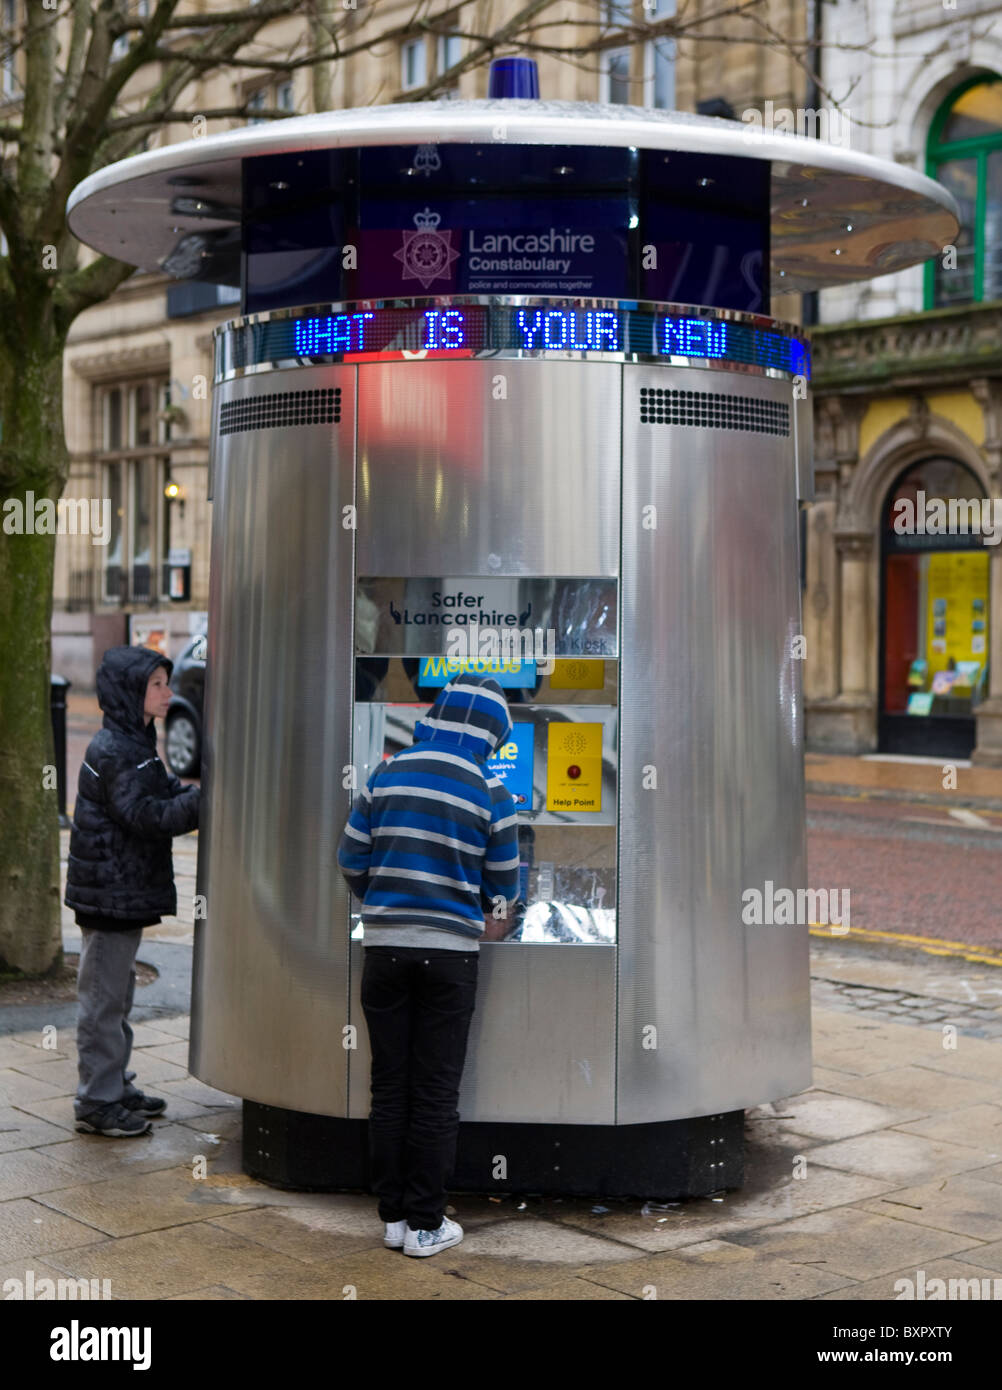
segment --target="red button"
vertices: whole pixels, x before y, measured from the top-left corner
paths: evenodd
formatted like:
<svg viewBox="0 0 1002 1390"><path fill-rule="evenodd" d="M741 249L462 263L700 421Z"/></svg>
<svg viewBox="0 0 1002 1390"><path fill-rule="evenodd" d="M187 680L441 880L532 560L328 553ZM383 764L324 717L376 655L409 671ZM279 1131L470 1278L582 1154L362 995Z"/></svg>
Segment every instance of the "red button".
<svg viewBox="0 0 1002 1390"><path fill-rule="evenodd" d="M567 775L572 779L576 779L580 777L581 773L580 767L576 765L571 765L567 770Z"/></svg>

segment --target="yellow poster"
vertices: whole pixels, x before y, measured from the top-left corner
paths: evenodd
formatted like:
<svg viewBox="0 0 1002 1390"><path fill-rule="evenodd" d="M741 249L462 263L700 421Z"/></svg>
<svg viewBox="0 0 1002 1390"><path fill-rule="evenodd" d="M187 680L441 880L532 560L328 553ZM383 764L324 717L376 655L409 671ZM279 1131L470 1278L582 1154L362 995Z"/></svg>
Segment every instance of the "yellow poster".
<svg viewBox="0 0 1002 1390"><path fill-rule="evenodd" d="M603 689L605 681L605 662L597 659L565 658L556 658L554 662L554 668L550 677L550 685L552 689Z"/></svg>
<svg viewBox="0 0 1002 1390"><path fill-rule="evenodd" d="M989 554L984 551L944 552L930 554L926 576L926 649L929 676L948 669L955 669L962 663L974 663L983 668L988 659L988 612Z"/></svg>
<svg viewBox="0 0 1002 1390"><path fill-rule="evenodd" d="M598 723L549 723L548 728L547 793L547 811L600 811L602 783L602 725Z"/></svg>

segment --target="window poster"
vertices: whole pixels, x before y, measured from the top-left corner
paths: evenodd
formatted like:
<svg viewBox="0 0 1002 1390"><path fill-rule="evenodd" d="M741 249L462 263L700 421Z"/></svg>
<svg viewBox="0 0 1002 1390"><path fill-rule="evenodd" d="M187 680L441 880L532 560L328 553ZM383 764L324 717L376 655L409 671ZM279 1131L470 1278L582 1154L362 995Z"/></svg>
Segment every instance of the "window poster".
<svg viewBox="0 0 1002 1390"><path fill-rule="evenodd" d="M938 673L957 673L950 684L974 685L988 658L987 637L987 610L990 555L985 551L941 552L930 555L926 579L926 649L929 674L935 691Z"/></svg>

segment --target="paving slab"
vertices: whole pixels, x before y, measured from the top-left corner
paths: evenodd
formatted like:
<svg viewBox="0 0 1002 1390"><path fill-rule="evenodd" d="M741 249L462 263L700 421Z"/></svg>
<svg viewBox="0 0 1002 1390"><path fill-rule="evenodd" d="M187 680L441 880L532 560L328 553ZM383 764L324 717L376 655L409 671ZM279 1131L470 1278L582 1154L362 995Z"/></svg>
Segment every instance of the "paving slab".
<svg viewBox="0 0 1002 1390"><path fill-rule="evenodd" d="M144 1059L148 1058L166 1061L179 1067L188 1075L189 1047L187 1039L172 1039L167 1042L142 1049L141 1055Z"/></svg>
<svg viewBox="0 0 1002 1390"><path fill-rule="evenodd" d="M812 1138L833 1140L896 1125L925 1115L924 1109L891 1106L815 1089L785 1101L782 1116L776 1116L782 1127Z"/></svg>
<svg viewBox="0 0 1002 1390"><path fill-rule="evenodd" d="M608 1301L612 1300L627 1301L637 1297L596 1283L588 1279L576 1278L562 1279L550 1284L510 1293L504 1296L505 1301Z"/></svg>
<svg viewBox="0 0 1002 1390"><path fill-rule="evenodd" d="M997 1274L1002 1275L1002 1240L974 1248L968 1249L964 1255L966 1262L972 1265L982 1267Z"/></svg>
<svg viewBox="0 0 1002 1390"><path fill-rule="evenodd" d="M574 1270L574 1274L640 1298L663 1300L776 1300L813 1298L851 1282L847 1277L813 1266L793 1264L770 1258L727 1241L714 1240L668 1254L649 1256L621 1265L595 1265Z"/></svg>
<svg viewBox="0 0 1002 1390"><path fill-rule="evenodd" d="M848 1206L728 1237L731 1241L769 1256L797 1264L805 1264L860 1280L869 1279L913 1261L920 1263L965 1250L972 1244L971 1237L919 1225L901 1218L893 1219Z"/></svg>
<svg viewBox="0 0 1002 1390"><path fill-rule="evenodd" d="M636 1257L635 1248L526 1213L512 1219L470 1232L461 1245L435 1258L436 1262L448 1260L448 1266L463 1276L504 1293L545 1285L570 1273L569 1267L592 1261L628 1261Z"/></svg>
<svg viewBox="0 0 1002 1390"><path fill-rule="evenodd" d="M65 1094L64 1089L60 1087L8 1067L0 1071L0 1107L9 1106L25 1108L25 1104L58 1097Z"/></svg>
<svg viewBox="0 0 1002 1390"><path fill-rule="evenodd" d="M901 1184L916 1183L968 1169L985 1167L991 1164L991 1155L978 1150L897 1131L881 1131L821 1146L812 1151L811 1161L826 1166L888 1180L898 1180Z"/></svg>
<svg viewBox="0 0 1002 1390"><path fill-rule="evenodd" d="M190 1222L203 1222L208 1216L226 1213L228 1203L208 1200L199 1181L193 1179L190 1167L173 1167L140 1174L119 1175L113 1179L96 1181L44 1193L37 1199L68 1217L84 1222L107 1235L125 1236L174 1227Z"/></svg>
<svg viewBox="0 0 1002 1390"><path fill-rule="evenodd" d="M501 1299L501 1292L454 1272L450 1263L451 1249L429 1259L410 1258L385 1248L360 1251L335 1259L326 1264L301 1265L291 1274L273 1269L253 1277L238 1276L227 1279L228 1285L252 1298L263 1300L487 1301Z"/></svg>
<svg viewBox="0 0 1002 1390"><path fill-rule="evenodd" d="M914 1224L928 1225L937 1229L959 1233L989 1242L1002 1238L1002 1182L985 1180L981 1170L975 1170L925 1184L892 1191L864 1203L864 1210Z"/></svg>
<svg viewBox="0 0 1002 1390"><path fill-rule="evenodd" d="M923 1065L894 1068L843 1084L842 1090L877 1103L892 1106L896 1105L911 1112L911 1118L926 1117L934 1113L951 1112L984 1102L992 1103L1000 1098L999 1084L960 1076L944 1077L943 1073Z"/></svg>
<svg viewBox="0 0 1002 1390"><path fill-rule="evenodd" d="M41 1048L36 1048L23 1041L16 1035L5 1035L0 1037L0 1070L9 1068L18 1069L24 1064L29 1064L38 1060L47 1054L42 1053Z"/></svg>
<svg viewBox="0 0 1002 1390"><path fill-rule="evenodd" d="M98 1243L48 1256L48 1263L77 1277L111 1279L113 1297L121 1299L156 1299L219 1284L235 1288L234 1279L258 1277L266 1270L276 1277L287 1279L307 1266L202 1221L113 1240L99 1236Z"/></svg>
<svg viewBox="0 0 1002 1390"><path fill-rule="evenodd" d="M366 1210L348 1204L343 1200L325 1207L271 1207L211 1218L213 1224L272 1250L294 1257L308 1264L327 1261L358 1250L383 1248L383 1226L376 1215L371 1198L364 1198Z"/></svg>
<svg viewBox="0 0 1002 1390"><path fill-rule="evenodd" d="M102 1233L84 1224L70 1219L34 1200L25 1198L0 1202L0 1246L4 1259L15 1259L64 1250L105 1239Z"/></svg>
<svg viewBox="0 0 1002 1390"><path fill-rule="evenodd" d="M157 1093L165 1099L173 1110L174 1100L185 1100L203 1108L218 1107L242 1108L241 1099L207 1086L190 1075L181 1080L173 1080L158 1084ZM163 1062L159 1064L167 1068L171 1063ZM137 1083L142 1079L137 1074Z"/></svg>
<svg viewBox="0 0 1002 1390"><path fill-rule="evenodd" d="M73 1170L33 1149L22 1149L0 1154L0 1201L18 1197L26 1197L44 1193L52 1189L66 1186L76 1180Z"/></svg>
<svg viewBox="0 0 1002 1390"><path fill-rule="evenodd" d="M32 1148L65 1138L64 1130L25 1111L12 1107L2 1107L0 1111L0 1154L21 1149Z"/></svg>
<svg viewBox="0 0 1002 1390"><path fill-rule="evenodd" d="M894 1185L885 1181L809 1164L804 1179L786 1178L762 1191L755 1188L729 1192L719 1204L707 1199L688 1200L665 1212L651 1204L649 1215L642 1215L640 1210L613 1212L596 1217L573 1210L553 1219L606 1236L648 1252L667 1251L730 1237L734 1233L767 1226L816 1211L838 1207L879 1195Z"/></svg>
<svg viewBox="0 0 1002 1390"><path fill-rule="evenodd" d="M238 1293L222 1285L216 1285L208 1288L172 1295L167 1301L248 1301L248 1295Z"/></svg>
<svg viewBox="0 0 1002 1390"><path fill-rule="evenodd" d="M170 1016L158 1017L149 1021L158 1030L174 1037L188 1038L190 1029L190 1017L187 1013Z"/></svg>
<svg viewBox="0 0 1002 1390"><path fill-rule="evenodd" d="M978 1104L928 1117L920 1120L898 1123L895 1127L903 1131L946 1141L956 1140L993 1153L1002 1161L1002 1106L994 1104Z"/></svg>
<svg viewBox="0 0 1002 1390"><path fill-rule="evenodd" d="M965 1255L952 1258L931 1261L919 1267L912 1266L900 1269L854 1285L847 1285L839 1290L821 1295L821 1301L915 1301L920 1286L919 1268L923 1271L926 1287L930 1280L938 1278L947 1281L947 1293L950 1280L963 1280L967 1294L971 1292L967 1281L976 1280L979 1300L986 1281L988 1298L1002 1299L1002 1278L996 1285L993 1274L983 1267L967 1263ZM934 1322L938 1324L946 1320L942 1315L948 1307L936 1299L928 1310L930 1315L938 1310L938 1316L920 1317L916 1309L915 1323ZM961 1285L955 1285L955 1296L959 1299L962 1295Z"/></svg>
<svg viewBox="0 0 1002 1390"><path fill-rule="evenodd" d="M78 1185L82 1179L99 1180L183 1165L190 1174L194 1156L207 1148L204 1142L200 1142L195 1131L183 1125L157 1120L147 1134L135 1137L114 1139L101 1136L75 1135L69 1138L64 1134L57 1136L57 1142L47 1144L36 1151L69 1169L72 1175L72 1185ZM210 1150L208 1155L211 1163L216 1154Z"/></svg>

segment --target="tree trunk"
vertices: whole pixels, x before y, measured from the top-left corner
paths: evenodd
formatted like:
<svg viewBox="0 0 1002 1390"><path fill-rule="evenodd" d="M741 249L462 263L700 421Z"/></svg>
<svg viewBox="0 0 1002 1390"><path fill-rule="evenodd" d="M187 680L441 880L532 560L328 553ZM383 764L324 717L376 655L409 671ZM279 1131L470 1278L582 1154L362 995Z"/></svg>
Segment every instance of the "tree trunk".
<svg viewBox="0 0 1002 1390"><path fill-rule="evenodd" d="M51 628L55 534L39 534L32 498L58 500L68 468L62 418L62 338L53 330L49 313L29 324L18 314L20 332L13 332L9 304L0 331L0 744L0 965L34 974L46 971L61 958L59 832L50 708Z"/></svg>

